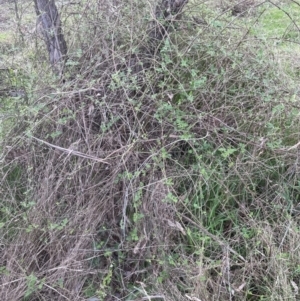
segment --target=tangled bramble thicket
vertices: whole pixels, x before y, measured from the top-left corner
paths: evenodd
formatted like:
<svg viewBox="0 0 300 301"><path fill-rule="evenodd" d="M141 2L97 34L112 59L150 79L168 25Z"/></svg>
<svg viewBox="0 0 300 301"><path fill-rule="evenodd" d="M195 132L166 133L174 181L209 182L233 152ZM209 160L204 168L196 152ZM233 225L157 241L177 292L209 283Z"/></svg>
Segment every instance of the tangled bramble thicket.
<svg viewBox="0 0 300 301"><path fill-rule="evenodd" d="M45 72L43 66L35 74L22 75L22 81L27 83L28 103L22 103L22 99L6 98L3 106L16 114L3 122L2 143L0 225L1 240L0 259L0 300L87 300L91 297L102 300L281 300L295 297L299 278L298 217L292 214L298 200L299 183L297 143L299 139L298 103L291 100L292 86L286 74L276 66L276 58L265 44L252 44L249 29L241 27L237 33L221 19L198 24L192 19L196 5L190 3L166 19L155 13L155 4L141 1L116 2L117 11L113 11L109 1L94 1L67 7L61 12L70 49L64 83L54 79ZM19 103L11 109L11 102Z"/></svg>

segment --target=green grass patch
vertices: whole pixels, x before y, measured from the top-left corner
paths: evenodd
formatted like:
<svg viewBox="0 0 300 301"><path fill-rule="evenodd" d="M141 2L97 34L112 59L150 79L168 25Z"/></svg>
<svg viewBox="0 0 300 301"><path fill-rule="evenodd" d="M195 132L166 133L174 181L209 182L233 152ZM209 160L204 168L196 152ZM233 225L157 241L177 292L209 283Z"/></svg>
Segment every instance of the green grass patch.
<svg viewBox="0 0 300 301"><path fill-rule="evenodd" d="M6 42L10 42L12 41L12 37L11 32L0 32L0 43Z"/></svg>
<svg viewBox="0 0 300 301"><path fill-rule="evenodd" d="M259 24L256 27L254 32L256 36L267 38L286 39L294 39L299 37L300 16L300 6L295 4L290 4L278 7L274 6L266 9L264 7L260 9L265 9L265 11L259 20Z"/></svg>

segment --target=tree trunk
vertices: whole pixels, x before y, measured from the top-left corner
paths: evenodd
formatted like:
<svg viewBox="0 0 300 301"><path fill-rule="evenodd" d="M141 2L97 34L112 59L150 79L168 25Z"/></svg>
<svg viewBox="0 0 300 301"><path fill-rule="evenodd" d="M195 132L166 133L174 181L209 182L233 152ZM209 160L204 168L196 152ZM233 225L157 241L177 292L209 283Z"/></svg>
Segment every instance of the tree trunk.
<svg viewBox="0 0 300 301"><path fill-rule="evenodd" d="M159 55L162 43L174 27L173 26L176 22L180 20L183 7L188 3L188 0L160 0L155 9L155 19L151 23L147 33L148 39L146 45L139 48L139 54L135 54L131 56L127 65L131 69L133 73L138 73L142 71L150 68L154 60L152 59L157 55Z"/></svg>
<svg viewBox="0 0 300 301"><path fill-rule="evenodd" d="M146 81L145 71L150 69L153 65L153 63L158 61L158 57L160 56L160 52L163 45L163 41L167 38L168 34L172 31L176 22L180 20L183 7L187 4L188 0L160 0L155 9L155 20L152 21L149 28L147 32L147 42L142 46L138 49L138 53L131 54L127 62L125 67L123 64L121 68L126 68L130 69L132 74L138 75L137 82L139 83L140 91L144 90L143 86ZM135 89L133 93L134 95L137 91Z"/></svg>
<svg viewBox="0 0 300 301"><path fill-rule="evenodd" d="M67 47L62 30L61 23L58 11L54 0L34 0L35 7L36 13L38 17L38 24L42 29L42 33L48 50L50 63L54 73L61 76L63 73L65 62L67 58Z"/></svg>
<svg viewBox="0 0 300 301"><path fill-rule="evenodd" d="M152 22L152 25L148 35L149 35L151 47L151 51L153 55L153 51L157 50L157 47L160 43L172 29L172 23L179 21L181 12L184 6L187 4L188 0L162 0L156 7L155 14L156 20Z"/></svg>

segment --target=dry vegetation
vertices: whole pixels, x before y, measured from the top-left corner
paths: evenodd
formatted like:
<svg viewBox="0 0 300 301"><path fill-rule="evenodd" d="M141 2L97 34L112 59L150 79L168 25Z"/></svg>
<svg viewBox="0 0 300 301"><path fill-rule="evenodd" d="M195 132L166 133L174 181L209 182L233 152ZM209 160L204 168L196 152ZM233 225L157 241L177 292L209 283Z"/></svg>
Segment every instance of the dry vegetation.
<svg viewBox="0 0 300 301"><path fill-rule="evenodd" d="M192 1L185 8L181 21L174 24L174 30L158 46L154 56L144 55L149 44L149 26L153 23L155 1L93 1L76 1L68 5L57 2L62 18L69 49L69 58L64 79L58 79L50 72L43 42L34 28L31 1L19 2L20 18L15 24L15 39L2 55L5 70L1 72L1 85L27 92L18 96L1 95L0 231L0 300L91 300L120 300L209 301L299 300L298 287L300 283L299 183L299 122L298 71L279 60L269 40L257 36L262 11L274 8L270 3L265 3L251 16L236 17L203 1ZM21 40L19 34L20 24L26 29Z"/></svg>

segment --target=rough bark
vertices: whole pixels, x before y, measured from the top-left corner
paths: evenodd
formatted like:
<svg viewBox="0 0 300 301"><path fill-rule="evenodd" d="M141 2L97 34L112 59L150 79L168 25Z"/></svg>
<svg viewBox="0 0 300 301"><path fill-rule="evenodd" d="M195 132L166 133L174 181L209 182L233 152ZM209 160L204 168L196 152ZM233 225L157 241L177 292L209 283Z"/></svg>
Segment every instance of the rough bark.
<svg viewBox="0 0 300 301"><path fill-rule="evenodd" d="M148 32L148 40L145 46L143 46L139 49L138 54L132 55L129 60L127 66L131 69L133 73L139 73L148 69L152 66L153 58L159 54L162 45L164 40L173 29L176 22L180 20L183 7L188 3L188 0L161 0L157 5L155 11L155 19L151 23Z"/></svg>
<svg viewBox="0 0 300 301"><path fill-rule="evenodd" d="M42 32L47 48L49 56L50 63L52 67L54 72L59 75L62 75L64 67L65 62L67 58L67 46L62 30L61 23L58 11L54 0L34 0L35 7L36 13L38 17L38 24L41 28Z"/></svg>
<svg viewBox="0 0 300 301"><path fill-rule="evenodd" d="M152 22L151 27L149 31L149 43L150 47L149 50L151 54L155 54L154 53L161 42L167 35L172 29L174 23L179 20L181 16L181 12L184 6L187 4L188 0L163 0L156 6L155 15L156 19Z"/></svg>
<svg viewBox="0 0 300 301"><path fill-rule="evenodd" d="M235 5L234 6L232 9L232 15L235 16L245 16L247 13L251 8L251 7L255 6L255 1L253 0L245 0L241 1Z"/></svg>

